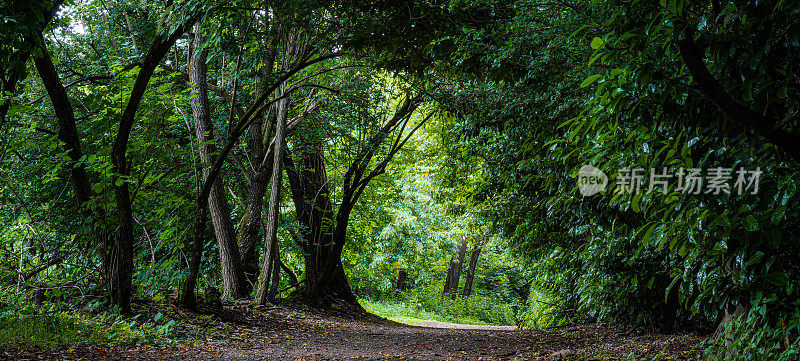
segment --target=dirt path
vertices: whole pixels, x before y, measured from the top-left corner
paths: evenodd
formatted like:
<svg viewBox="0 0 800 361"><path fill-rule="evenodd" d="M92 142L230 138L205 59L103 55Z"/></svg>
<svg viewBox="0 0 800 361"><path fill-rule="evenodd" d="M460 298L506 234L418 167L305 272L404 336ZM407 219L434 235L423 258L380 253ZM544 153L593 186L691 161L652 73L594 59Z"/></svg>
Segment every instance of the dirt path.
<svg viewBox="0 0 800 361"><path fill-rule="evenodd" d="M227 307L211 316L202 317L170 306L151 304L138 305L137 311L149 317L158 311L183 320L179 331L187 340L176 346L166 347L115 347L109 348L83 347L70 350L44 351L33 353L4 353L12 359L89 360L340 360L548 360L553 352L569 349L575 352L578 359L620 359L629 355L651 357L661 353L673 360L687 358L695 354L693 349L701 339L691 336L649 335L628 334L597 324L555 329L528 331L511 330L507 327L431 323L428 328L400 324L370 315L355 318L342 313L311 310L295 306L256 311L251 309Z"/></svg>
<svg viewBox="0 0 800 361"><path fill-rule="evenodd" d="M508 326L486 325L482 325L462 324L452 323L433 321L420 321L408 326L417 326L429 328L448 329L474 330L495 331L512 331L517 330L517 326Z"/></svg>

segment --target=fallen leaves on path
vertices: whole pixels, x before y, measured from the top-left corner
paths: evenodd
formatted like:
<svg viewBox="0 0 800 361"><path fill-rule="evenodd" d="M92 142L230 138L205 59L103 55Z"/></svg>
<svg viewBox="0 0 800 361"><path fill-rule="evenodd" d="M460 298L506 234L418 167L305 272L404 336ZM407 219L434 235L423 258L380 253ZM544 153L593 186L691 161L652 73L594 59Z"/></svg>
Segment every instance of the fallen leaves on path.
<svg viewBox="0 0 800 361"><path fill-rule="evenodd" d="M182 321L177 329L185 341L174 347L72 347L61 350L19 351L0 351L0 358L42 360L282 360L550 360L554 354L565 355L567 359L588 359L615 360L633 356L637 359L651 359L657 356L669 360L688 359L696 355L701 338L689 335L631 334L602 323L540 330L516 330L509 328L464 327L453 324L432 324L435 328L410 326L393 322L369 314L355 316L339 311L313 310L297 303L260 310L243 305L229 305L213 313L196 314L165 304L146 302L138 304L135 311L151 317L159 312Z"/></svg>

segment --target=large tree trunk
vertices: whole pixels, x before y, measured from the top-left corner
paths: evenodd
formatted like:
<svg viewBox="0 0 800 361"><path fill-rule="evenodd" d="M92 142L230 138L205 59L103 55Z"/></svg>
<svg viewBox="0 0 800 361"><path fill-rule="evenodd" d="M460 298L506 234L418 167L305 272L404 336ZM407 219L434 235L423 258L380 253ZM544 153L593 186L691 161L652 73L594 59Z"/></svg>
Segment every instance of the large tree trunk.
<svg viewBox="0 0 800 361"><path fill-rule="evenodd" d="M291 69L284 72L273 82L267 90L258 96L253 105L241 114L237 123L231 128L227 141L220 151L214 163L209 169L209 173L205 180L198 195L195 210L194 230L190 242L192 249L192 258L189 264L189 274L181 289L183 305L188 308L196 308L196 297L194 293L198 276L202 253L206 214L205 209L208 204L208 197L212 183L220 173L223 164L227 157L238 142L239 138L244 132L256 119L258 114L267 106L273 102L266 102L272 92L287 80L301 70L314 64L336 57L338 53L319 56L309 61L307 57L303 57L304 61L293 65Z"/></svg>
<svg viewBox="0 0 800 361"><path fill-rule="evenodd" d="M357 300L350 286L341 261L341 247L335 246L335 241L331 240L332 246L319 245L318 250L315 255L307 256L305 264L306 268L306 280L305 295L306 299L315 304L326 307L335 302L342 302L357 310L363 310Z"/></svg>
<svg viewBox="0 0 800 361"><path fill-rule="evenodd" d="M458 260L457 264L455 266L453 274L453 278L449 295L454 299L458 292L459 287L460 279L466 256L467 242L466 238L464 238L459 249Z"/></svg>
<svg viewBox="0 0 800 361"><path fill-rule="evenodd" d="M465 276L465 280L464 287L462 290L462 297L468 297L471 295L477 263L480 255L481 249L477 244L472 250L468 267L467 272Z"/></svg>
<svg viewBox="0 0 800 361"><path fill-rule="evenodd" d="M117 227L112 249L111 260L111 273L110 277L111 283L111 298L113 303L118 306L123 314L131 314L130 302L132 293L133 249L134 241L132 223L132 207L130 199L130 194L127 186L119 186L115 188L115 195L117 210Z"/></svg>
<svg viewBox="0 0 800 361"><path fill-rule="evenodd" d="M114 185L117 214L117 224L111 270L112 276L112 301L118 305L123 313L130 313L131 281L133 266L133 245L134 241L132 224L133 220L128 178L130 171L130 164L127 158L127 148L129 139L135 120L135 116L147 88L147 84L154 73L155 69L172 46L202 14L202 8L198 7L197 11L193 13L180 24L170 33L158 38L151 46L145 56L131 91L130 97L120 119L119 126L112 148L111 158L114 175L112 180Z"/></svg>
<svg viewBox="0 0 800 361"><path fill-rule="evenodd" d="M259 230L263 224L262 217L264 197L273 172L274 156L274 148L269 146L269 140L273 136L277 115L277 105L272 105L263 120L257 120L249 127L248 152L252 171L249 184L247 207L238 233L239 246L246 275L252 279L256 285L259 270L258 266L252 266L258 262L255 251ZM288 111L288 107L284 107L283 111ZM264 88L261 84L259 89Z"/></svg>
<svg viewBox="0 0 800 361"><path fill-rule="evenodd" d="M451 294L453 293L453 283L454 279L455 271L457 264L456 260L451 258L451 260L449 261L446 273L445 281L443 286L443 290L441 296L442 301Z"/></svg>
<svg viewBox="0 0 800 361"><path fill-rule="evenodd" d="M248 127L248 133L247 152L251 169L248 192L247 207L238 233L239 247L246 275L255 284L258 271L256 254L254 250L262 224L263 203L270 177L272 173L273 162L270 155L269 142L273 137L277 105L273 104L269 107L268 111ZM267 83L269 75L273 70L277 52L276 47L279 41L273 41L264 53L263 64L259 70L258 93L263 93L268 85ZM271 26L270 17L266 16L261 19L263 31L272 35L272 39L279 39L279 27Z"/></svg>
<svg viewBox="0 0 800 361"><path fill-rule="evenodd" d="M249 182L247 205L242 223L239 228L237 237L245 276L250 279L253 284L257 283L258 270L255 248L260 230L263 224L262 217L264 198L272 173L274 148L270 147L268 140L274 132L275 107L273 105L265 118L254 121L249 128L248 153L252 171Z"/></svg>
<svg viewBox="0 0 800 361"><path fill-rule="evenodd" d="M221 265L223 285L223 297L236 299L244 297L244 277L233 223L230 217L230 209L225 192L221 173L213 182L209 195L209 211L216 237ZM210 164L213 164L213 156L217 151L214 141L214 127L211 120L207 88L207 69L206 64L208 51L204 48L197 50L204 40L202 33L202 23L197 23L194 28L194 50L190 57L189 72L192 91L195 95L191 101L199 154L203 172L203 180L208 177Z"/></svg>
<svg viewBox="0 0 800 361"><path fill-rule="evenodd" d="M341 254L345 239L334 239L334 221L332 207L329 196L327 177L325 168L321 141L312 141L300 146L299 167L295 167L291 157L285 156L287 174L289 178L292 196L297 212L297 218L302 226L305 278L304 297L313 304L327 306L336 300L343 301L355 308L361 308L350 287L341 262Z"/></svg>
<svg viewBox="0 0 800 361"><path fill-rule="evenodd" d="M33 49L35 54L34 61L35 66L53 106L58 126L58 139L63 143L63 147L70 159L68 167L72 180L73 190L77 208L90 229L90 237L86 238L85 249L89 250L99 244L103 252L103 276L109 276L111 272L111 249L110 234L99 223L104 217L103 209L93 212L85 205L92 197L91 185L84 164L80 159L83 155L82 147L72 104L56 70L42 35L42 31L62 2L57 0L51 9L45 11L42 28L34 31L25 36L25 41L30 47L19 50L19 59L21 63L25 64ZM3 79L3 90L11 94L15 93L16 86L21 74L12 68L7 79ZM4 117L11 101L7 101L0 106L0 127L4 122Z"/></svg>
<svg viewBox="0 0 800 361"><path fill-rule="evenodd" d="M464 238L459 249L458 260L452 259L449 264L442 294L442 298L447 297L454 299L458 292L460 279L464 263L467 244L466 238Z"/></svg>
<svg viewBox="0 0 800 361"><path fill-rule="evenodd" d="M262 226L262 219L263 203L272 170L271 164L267 167L261 167L256 163L256 167L251 174L248 190L247 204L242 224L238 227L238 243L244 271L247 277L253 279L259 270L252 266L256 261L255 246L259 238L259 231ZM259 154L258 157L263 158L264 154Z"/></svg>
<svg viewBox="0 0 800 361"><path fill-rule="evenodd" d="M265 304L271 289L269 284L276 282L274 274L279 272L277 231L279 223L283 166L283 159L285 143L285 136L288 108L288 98L278 101L277 111L278 115L276 124L275 141L271 181L270 199L269 206L264 251L264 256L261 270L258 281L255 302L259 304ZM284 84L276 92L277 96L282 96Z"/></svg>
<svg viewBox="0 0 800 361"><path fill-rule="evenodd" d="M68 168L72 177L75 199L79 210L84 217L91 218L91 211L82 205L90 200L91 189L84 165L80 160L83 154L80 139L77 128L73 108L70 102L66 91L60 80L46 47L44 45L44 39L40 38L42 45L34 59L34 63L53 106L59 128L58 139L64 143L63 147L71 161Z"/></svg>
<svg viewBox="0 0 800 361"><path fill-rule="evenodd" d="M346 171L343 180L342 200L335 215L332 206L326 171L323 146L324 142L313 129L299 139L298 151L299 161L296 168L290 156L284 157L292 195L299 223L303 226L303 241L301 246L305 255L305 297L312 303L325 306L338 300L348 304L355 309L363 311L349 285L341 260L342 252L346 243L347 231L350 215L359 198L371 180L384 172L388 163L411 136L402 133L410 118L421 102L421 97L407 97L394 114L376 133L371 134ZM386 154L370 171L371 160L392 134L399 129ZM410 130L411 134L425 123L430 115Z"/></svg>
<svg viewBox="0 0 800 361"><path fill-rule="evenodd" d="M58 125L58 139L62 142L70 161L68 168L70 172L77 209L84 218L90 229L90 236L86 239L85 249L89 250L99 245L103 253L103 265L104 275L108 275L111 268L111 253L110 234L99 223L104 217L105 213L102 208L94 212L85 205L92 197L91 185L84 164L80 159L83 155L80 136L78 132L72 104L69 100L67 92L60 79L45 44L44 39L40 37L39 41L41 45L34 60L35 65L48 95L52 102Z"/></svg>

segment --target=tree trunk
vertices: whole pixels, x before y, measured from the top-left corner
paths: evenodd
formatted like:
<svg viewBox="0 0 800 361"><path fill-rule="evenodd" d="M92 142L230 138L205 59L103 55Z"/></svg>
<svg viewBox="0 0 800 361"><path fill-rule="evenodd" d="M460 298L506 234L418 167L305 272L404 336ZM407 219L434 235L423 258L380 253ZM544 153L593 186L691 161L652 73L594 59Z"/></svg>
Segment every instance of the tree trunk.
<svg viewBox="0 0 800 361"><path fill-rule="evenodd" d="M279 266L288 276L290 285L293 285L299 283L299 281L296 275L285 263L281 261L279 257L277 259L278 263L279 261Z"/></svg>
<svg viewBox="0 0 800 361"><path fill-rule="evenodd" d="M263 202L270 176L272 172L271 162L270 165L265 167L260 167L254 170L250 179L248 190L247 207L243 218L243 222L238 229L238 243L245 277L256 283L255 277L257 276L258 268L252 265L257 262L255 248L256 242L258 241L259 231L262 225L262 220ZM259 157L265 157L261 154Z"/></svg>
<svg viewBox="0 0 800 361"><path fill-rule="evenodd" d="M44 44L44 39L40 39L42 46L39 50L38 56L34 57L34 63L53 106L59 128L58 139L64 143L63 147L71 161L68 168L72 177L76 202L79 210L84 217L90 217L91 211L82 205L90 199L91 189L84 165L80 160L83 155L79 136L75 120L73 108Z"/></svg>
<svg viewBox="0 0 800 361"><path fill-rule="evenodd" d="M377 132L370 135L365 146L355 157L345 173L343 183L342 198L335 216L330 198L323 147L325 143L313 129L298 140L299 160L297 168L288 154L284 159L298 221L303 227L303 241L301 245L305 256L305 296L309 302L325 306L336 300L342 301L356 309L363 311L349 285L341 260L342 252L346 241L349 218L354 206L371 180L384 172L388 163L410 136L403 137L402 131L413 113L421 103L421 97L407 97L394 114ZM383 159L372 169L368 169L373 158L388 138L398 129L400 129ZM411 134L425 123L427 117L410 131Z"/></svg>
<svg viewBox="0 0 800 361"><path fill-rule="evenodd" d="M208 204L208 197L212 183L220 173L223 164L243 133L252 123L268 103L265 103L271 93L287 80L304 68L337 56L337 53L322 56L296 64L290 69L280 75L264 93L260 94L251 107L239 115L239 120L229 133L227 141L220 151L213 165L209 168L209 172L198 195L195 210L195 220L193 225L194 229L190 243L193 248L190 264L189 275L181 290L184 307L196 308L196 297L194 293L198 276L203 247L206 215L204 210Z"/></svg>
<svg viewBox="0 0 800 361"><path fill-rule="evenodd" d="M726 118L745 128L752 130L791 156L796 161L800 160L800 149L797 145L800 137L784 129L781 125L785 120L768 116L750 108L736 99L726 91L724 87L710 72L704 60L704 52L696 46L694 39L695 27L687 26L684 31L673 31L674 41L677 45L682 59L698 88L708 100L716 106Z"/></svg>
<svg viewBox="0 0 800 361"><path fill-rule="evenodd" d="M15 67L10 64L9 69L5 69L5 65L0 66L0 74L2 85L0 94L0 98L5 98L3 102L0 103L0 129L6 122L6 117L13 101L13 95L17 93L17 84L25 75L25 66ZM17 61L21 64L26 64L30 56L30 51L27 49L22 49L17 52ZM10 94L11 95L6 98L6 94Z"/></svg>
<svg viewBox="0 0 800 361"><path fill-rule="evenodd" d="M224 188L222 174L213 181L209 195L209 211L216 237L222 273L223 287L222 297L236 299L244 297L244 277L233 223L230 217L230 210ZM197 23L194 28L194 50L190 57L189 74L194 96L191 101L199 154L203 172L203 180L208 177L210 165L214 163L213 156L217 151L214 141L214 127L211 120L207 88L207 69L206 64L208 51L204 48L197 50L204 41L202 34L202 23Z"/></svg>
<svg viewBox="0 0 800 361"><path fill-rule="evenodd" d="M347 279L341 259L341 250L337 247L324 247L319 247L318 259L310 260L306 257L306 284L305 293L306 299L315 304L326 307L335 302L343 302L349 306L357 310L363 310L354 295ZM318 260L327 260L323 262L318 262Z"/></svg>
<svg viewBox="0 0 800 361"><path fill-rule="evenodd" d="M449 261L448 267L446 272L446 276L441 297L443 301L443 299L453 293L453 286L455 275L455 271L457 264L454 258Z"/></svg>
<svg viewBox="0 0 800 361"><path fill-rule="evenodd" d="M282 179L284 147L285 147L285 135L287 115L288 99L284 98L278 102L277 108L278 112L275 135L275 148L273 160L270 195L263 261L261 270L258 281L255 302L259 304L265 304L270 292L269 281L276 277L272 274L280 270L276 261L278 254L277 231L279 225ZM277 97L283 94L283 85L276 92Z"/></svg>
<svg viewBox="0 0 800 361"><path fill-rule="evenodd" d="M325 306L336 300L342 301L357 309L361 309L350 287L341 262L341 254L345 239L334 239L334 221L322 151L322 141L305 139L306 144L301 145L299 168L288 155L284 157L293 200L297 213L297 218L302 227L305 276L304 297L313 304ZM347 229L340 229L339 235Z"/></svg>
<svg viewBox="0 0 800 361"><path fill-rule="evenodd" d="M730 307L726 301L726 306L724 309L724 315L720 323L712 336L713 339L717 339L722 338L726 348L728 348L735 342L735 335L740 324L738 323L743 322L750 310L749 305L736 304L732 313L728 311ZM731 350L726 352L726 359L733 356Z"/></svg>
<svg viewBox="0 0 800 361"><path fill-rule="evenodd" d="M202 244L204 239L203 234L205 231L205 223L207 220L207 195L205 199L199 194L197 201L198 206L195 210L195 215L193 221L193 233L190 244L189 273L182 286L180 297L180 301L184 308L193 310L197 310L197 299L194 292L199 274L199 269L202 258L203 247Z"/></svg>
<svg viewBox="0 0 800 361"><path fill-rule="evenodd" d="M264 199L274 163L268 151L269 139L273 139L274 125L276 117L276 105L274 104L268 108L267 112L248 127L248 134L247 151L252 171L249 184L247 207L245 211L244 221L239 230L238 238L240 251L246 276L251 279L253 284L257 283L258 270L256 253L254 251L258 238L259 230L262 226L262 216ZM276 47L279 41L273 41L264 53L263 63L258 71L259 77L257 91L260 95L266 90L269 74L273 71L276 55ZM269 16L264 16L262 20L263 32L270 34L270 38L278 39L280 34L276 33L280 28L271 25Z"/></svg>
<svg viewBox="0 0 800 361"><path fill-rule="evenodd" d="M467 241L465 237L462 241L459 251L457 264L454 265L453 277L449 294L452 299L456 299L455 298L458 292L460 280L465 259L466 255Z"/></svg>
<svg viewBox="0 0 800 361"><path fill-rule="evenodd" d="M282 263L280 259L280 248L277 239L273 243L274 248L272 252L274 263L270 283L270 288L268 294L269 299L273 300L277 297L280 292L279 285L280 287L280 275L281 267Z"/></svg>
<svg viewBox="0 0 800 361"><path fill-rule="evenodd" d="M398 276L396 284L396 288L401 291L405 291L408 289L407 282L408 278L408 274L406 270L404 269L399 269L398 274Z"/></svg>
<svg viewBox="0 0 800 361"><path fill-rule="evenodd" d="M44 39L40 37L39 41L41 45L34 60L35 66L53 106L59 128L58 133L58 139L62 142L70 160L68 167L71 175L74 195L78 211L85 219L90 229L90 235L87 239L85 246L87 250L99 246L103 252L103 265L104 275L110 274L111 266L111 245L109 234L99 223L104 217L105 213L103 209L98 209L95 213L85 205L92 197L91 185L84 164L80 159L83 155L80 136L78 131L74 114L74 108L69 100L67 92L60 79L45 44Z"/></svg>
<svg viewBox="0 0 800 361"><path fill-rule="evenodd" d="M130 97L121 117L120 122L112 148L111 159L114 173L113 180L117 213L117 225L112 266L112 301L118 305L123 313L130 313L131 280L133 268L133 245L134 241L132 224L133 220L128 178L130 171L130 164L127 158L127 148L130 135L133 128L136 113L147 88L147 84L154 73L155 69L172 46L202 14L202 6L197 9L170 33L165 36L158 37L149 49L145 56L131 91Z"/></svg>
<svg viewBox="0 0 800 361"><path fill-rule="evenodd" d="M471 254L467 272L465 276L465 280L464 287L462 290L462 297L468 297L471 295L474 278L477 264L481 250L481 248L476 246L472 251Z"/></svg>
<svg viewBox="0 0 800 361"><path fill-rule="evenodd" d="M43 31L51 21L63 2L63 0L57 0L52 2L52 6L48 9L36 9L41 11L39 21L35 26L31 26L28 33L22 34L25 45L13 52L13 56L8 57L5 63L0 65L0 99L5 101L0 102L0 129L5 125L7 113L10 109L14 95L17 94L17 86L20 81L24 80L27 74L26 69L27 62L36 47L41 46L44 50L45 44L41 41ZM26 2L22 2L10 3L15 6L6 9L8 3L4 1L4 11L10 11L5 14L13 14L20 10L29 11L31 6ZM16 16L10 15L11 19ZM6 94L10 95L6 98Z"/></svg>
<svg viewBox="0 0 800 361"><path fill-rule="evenodd" d="M271 173L271 168L269 173L254 170L251 174L249 181L247 196L247 207L241 223L238 227L239 250L243 260L246 260L248 254L252 252L258 236L258 231L261 226L261 213L260 211L263 207L263 198L265 194ZM252 235L249 231L252 230Z"/></svg>

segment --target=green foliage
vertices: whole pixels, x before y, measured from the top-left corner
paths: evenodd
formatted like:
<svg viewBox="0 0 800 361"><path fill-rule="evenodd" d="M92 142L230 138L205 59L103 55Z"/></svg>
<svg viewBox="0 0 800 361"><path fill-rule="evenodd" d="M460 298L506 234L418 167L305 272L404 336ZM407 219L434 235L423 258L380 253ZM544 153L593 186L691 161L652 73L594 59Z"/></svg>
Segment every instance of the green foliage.
<svg viewBox="0 0 800 361"><path fill-rule="evenodd" d="M515 325L514 312L508 304L499 303L496 299L482 295L474 294L469 297L452 299L441 297L442 283L430 283L416 288L404 293L397 300L374 300L364 299L360 300L365 309L378 315L401 322L413 322L420 320L433 320L447 322L471 324L509 325Z"/></svg>
<svg viewBox="0 0 800 361"><path fill-rule="evenodd" d="M450 317L441 315L421 309L410 303L403 300L379 300L359 299L359 302L362 306L368 312L394 321L412 325L417 324L421 321L433 321L448 322L454 319ZM457 322L462 323L468 322L467 320L455 319Z"/></svg>
<svg viewBox="0 0 800 361"><path fill-rule="evenodd" d="M39 306L15 297L5 296L0 302L0 346L27 349L46 349L87 345L164 345L173 343L175 336L173 332L176 325L175 320L167 320L159 313L153 320L125 319L117 313L108 312L92 315L73 310L63 303L44 303Z"/></svg>
<svg viewBox="0 0 800 361"><path fill-rule="evenodd" d="M447 297L442 298L442 283L434 282L415 288L402 296L410 304L422 310L444 316L455 322L480 323L498 325L514 325L514 313L510 306L499 302L493 298L478 294L474 294L467 298L461 298L451 299Z"/></svg>
<svg viewBox="0 0 800 361"><path fill-rule="evenodd" d="M800 356L800 338L787 335L787 331L795 330L799 325L796 316L793 321L784 321L778 324L770 324L770 320L756 310L752 311L737 318L733 316L721 331L720 337L708 340L707 356L709 360L778 360L782 361L795 360Z"/></svg>
<svg viewBox="0 0 800 361"><path fill-rule="evenodd" d="M776 119L791 119L798 106L784 95L799 90L784 75L796 73L798 49L793 40L797 31L797 3L706 4L679 1L651 2L597 1L534 6L516 1L513 16L500 18L517 31L508 34L485 32L457 43L462 50L480 56L486 70L501 62L509 65L483 77L469 78L456 71L442 107L460 115L463 120L440 132L452 148L467 153L449 152L441 173L467 174L485 172L493 176L481 180L468 197L490 212L481 213L509 238L517 255L531 261L533 278L530 298L553 304L527 305L526 318L535 326L563 323L562 311L640 326L668 330L674 325L706 330L734 305L757 306L765 319L754 328L768 331L781 318L789 324L797 323L797 244L789 240L797 237L796 196L797 161L763 138L734 115L721 111L692 78L677 43L691 35L707 58L701 59L736 101ZM674 188L639 195L617 193L615 184L618 168L650 169L759 167L764 172L758 195L688 195ZM577 193L575 178L580 166L589 163L607 172L611 186L604 192L588 198ZM772 348L766 338L752 338L756 348ZM784 131L795 132L794 121L777 121ZM778 331L795 338L799 332L790 327ZM466 164L458 162L472 155L483 161ZM478 49L494 49L491 56ZM737 16L745 8L753 13ZM557 311L558 317L543 317Z"/></svg>
<svg viewBox="0 0 800 361"><path fill-rule="evenodd" d="M723 2L653 1L527 1L471 1L338 4L312 1L269 3L270 11L248 10L265 4L241 0L206 15L207 42L194 45L209 49L209 81L218 91L210 96L215 145L224 144L230 132L232 82L244 108L281 69L266 69L267 57L289 58L278 48L265 50L287 34L274 34L270 16L281 13L281 26L315 50L351 53L302 70L288 81L290 118L301 115L306 104L318 105L288 138L291 152L319 151L331 200L340 197L349 163L360 154L374 154L364 169L374 167L420 118L419 112L394 135L374 138L406 92L425 94L430 121L365 189L347 222L342 263L356 293L370 300L367 306L379 313L498 324L514 324L514 311L531 327L545 327L585 318L621 322L645 329L712 328L735 306L749 308L747 318L728 327L736 342L711 344L714 355L738 350L742 359L796 357L797 346L779 346L786 336L800 338L800 259L796 145L800 99L800 4L796 1ZM118 231L114 187L127 183L132 191L135 295L158 297L186 276L188 232L201 175L189 110L194 96L187 88L184 68L189 45L183 39L170 50L148 86L127 146L130 175L116 179L109 156L120 117L129 98L147 45L166 32L198 2L125 1L110 11L103 1L68 2L45 30L40 29L48 5L40 1L5 3L0 11L0 121L0 282L22 288L48 290L43 297L57 303L106 294L104 274L113 232ZM2 306L2 335L27 348L39 339L47 347L76 343L152 342L173 325L160 324L152 334L142 325L113 316L85 316L51 304L41 307L15 304ZM663 169L758 167L763 173L758 194L687 194L673 186L645 194L620 193L614 183L620 168ZM32 75L30 46L47 46L74 109L83 156L73 163L58 136L60 125L42 80ZM270 135L266 121L235 146L222 171L231 220L241 221L252 186L252 145ZM463 238L474 248L482 247L472 297L441 300L441 281ZM290 190L282 197L281 257L295 271L311 253L301 243ZM610 187L588 198L577 193L575 177L584 163L608 172ZM217 245L208 226L201 283L217 284L220 276ZM92 195L86 204L75 204L70 169L85 167ZM401 294L394 284L399 269L407 270L412 291ZM265 120L276 114L268 107Z"/></svg>
<svg viewBox="0 0 800 361"><path fill-rule="evenodd" d="M557 295L552 295L548 293L546 289L541 289L535 286L531 288L530 293L523 308L519 310L516 316L520 325L528 328L537 329L559 326L566 322L570 321L563 311L556 302L559 302Z"/></svg>

